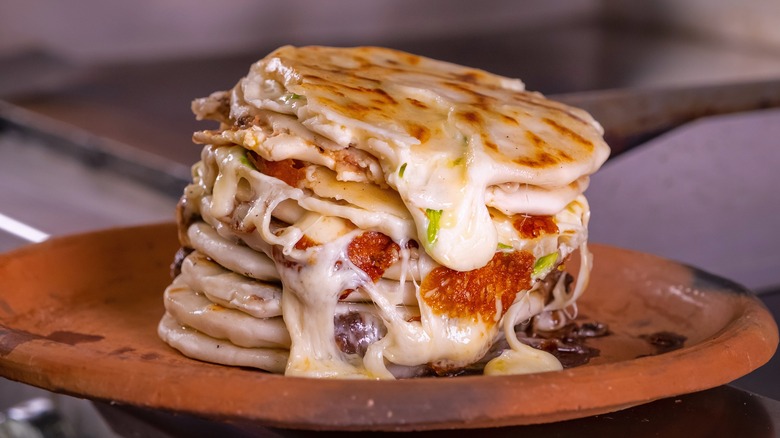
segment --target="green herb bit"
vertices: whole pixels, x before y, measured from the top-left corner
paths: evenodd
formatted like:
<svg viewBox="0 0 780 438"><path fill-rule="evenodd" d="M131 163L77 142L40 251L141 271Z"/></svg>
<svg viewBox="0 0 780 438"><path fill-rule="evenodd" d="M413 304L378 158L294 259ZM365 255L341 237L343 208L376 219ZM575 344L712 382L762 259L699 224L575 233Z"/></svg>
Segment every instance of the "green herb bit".
<svg viewBox="0 0 780 438"><path fill-rule="evenodd" d="M440 227L440 221L442 214L442 210L438 210L426 209L426 215L429 221L427 229L427 238L430 244L434 244L438 238L438 234Z"/></svg>
<svg viewBox="0 0 780 438"><path fill-rule="evenodd" d="M285 103L287 103L292 100L296 100L301 98L303 96L293 93L291 93L284 96L283 96L281 100Z"/></svg>
<svg viewBox="0 0 780 438"><path fill-rule="evenodd" d="M242 155L239 160L240 160L241 163L250 168L254 170L258 170L257 169L251 161L244 155Z"/></svg>
<svg viewBox="0 0 780 438"><path fill-rule="evenodd" d="M509 250L515 248L511 245L510 245L499 242L497 246L498 250Z"/></svg>
<svg viewBox="0 0 780 438"><path fill-rule="evenodd" d="M532 277L538 277L542 273L550 269L554 264L557 260L558 256L558 252L553 252L542 257L537 260L533 266Z"/></svg>
<svg viewBox="0 0 780 438"><path fill-rule="evenodd" d="M403 163L400 167L399 171L398 172L399 177L403 179L404 175L408 163Z"/></svg>

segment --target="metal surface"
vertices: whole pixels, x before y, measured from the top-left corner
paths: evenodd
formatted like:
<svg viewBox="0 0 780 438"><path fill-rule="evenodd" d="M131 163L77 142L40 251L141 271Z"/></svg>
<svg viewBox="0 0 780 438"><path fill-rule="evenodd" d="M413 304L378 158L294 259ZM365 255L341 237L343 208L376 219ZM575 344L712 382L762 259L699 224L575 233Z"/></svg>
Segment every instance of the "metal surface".
<svg viewBox="0 0 780 438"><path fill-rule="evenodd" d="M7 99L11 97L45 93L51 91L55 91L72 85L82 79L85 73L85 69L61 57L46 51L36 50L24 50L0 55L0 96Z"/></svg>
<svg viewBox="0 0 780 438"><path fill-rule="evenodd" d="M555 99L587 110L601 123L605 130L605 137L612 150L612 156L622 153L680 125L702 117L776 107L780 106L780 80L755 81L703 86L642 89L624 89L587 92L550 96Z"/></svg>
<svg viewBox="0 0 780 438"><path fill-rule="evenodd" d="M0 131L17 131L38 141L41 146L49 147L58 152L67 154L94 168L99 168L112 172L121 177L128 177L142 183L159 192L178 197L190 179L190 167L151 153L139 150L116 140L96 135L86 130L64 123L49 118L4 101L0 100Z"/></svg>
<svg viewBox="0 0 780 438"><path fill-rule="evenodd" d="M619 436L643 437L684 437L688 438L721 436L726 437L771 438L780 433L780 402L724 386L701 392L664 399L613 413L574 420L548 424L485 429L428 431L424 432L382 433L383 436L469 437L475 436L544 438L576 436L580 438L595 438ZM208 436L254 437L298 437L363 436L365 432L322 432L293 430L235 424L221 423L189 415L169 413L130 406L114 405L98 402L94 404L105 420L125 437L143 436L151 438L162 438Z"/></svg>

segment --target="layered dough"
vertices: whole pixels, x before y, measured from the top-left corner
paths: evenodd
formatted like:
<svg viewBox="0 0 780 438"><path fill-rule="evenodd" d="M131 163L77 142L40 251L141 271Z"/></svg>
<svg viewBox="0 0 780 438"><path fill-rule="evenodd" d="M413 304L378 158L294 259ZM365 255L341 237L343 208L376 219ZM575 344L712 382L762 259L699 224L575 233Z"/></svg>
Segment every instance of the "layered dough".
<svg viewBox="0 0 780 438"><path fill-rule="evenodd" d="M184 249L176 279L165 292L166 315L159 325L160 337L186 355L203 360L309 377L386 378L455 373L476 366L488 373L517 373L561 369L555 357L518 342L514 326L531 321L542 329L554 330L567 322L576 300L586 286L591 260L586 246L589 209L583 194L590 175L609 155L598 124L585 113L524 91L521 82L480 71L385 49L369 48L342 49L283 47L257 63L233 90L195 101L193 107L198 117L220 121L220 129L195 133L194 140L205 145L179 206L180 240ZM563 270L566 259L578 248L581 253L580 277L573 284ZM494 352L491 347L504 338L510 348Z"/></svg>

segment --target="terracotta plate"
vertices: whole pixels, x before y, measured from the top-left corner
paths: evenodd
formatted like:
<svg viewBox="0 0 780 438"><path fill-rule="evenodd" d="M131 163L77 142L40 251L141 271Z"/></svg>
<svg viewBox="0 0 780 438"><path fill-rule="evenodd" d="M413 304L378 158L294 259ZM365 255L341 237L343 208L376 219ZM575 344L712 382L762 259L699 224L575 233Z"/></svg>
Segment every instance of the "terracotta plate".
<svg viewBox="0 0 780 438"><path fill-rule="evenodd" d="M772 356L778 341L777 326L768 312L756 298L734 283L658 257L592 244L596 259L590 287L580 302L580 318L607 323L614 334L590 342L602 352L587 365L558 372L519 376L436 378L394 381L317 380L270 375L259 371L209 364L185 358L157 339L156 325L163 312L161 293L169 281L168 269L177 245L175 227L168 224L105 231L54 239L0 256L0 375L51 390L90 398L201 415L226 421L308 429L397 430L486 427L550 422L608 412L658 399L713 387L732 381L765 363ZM662 331L674 332L688 338L683 348L659 355L643 336Z"/></svg>

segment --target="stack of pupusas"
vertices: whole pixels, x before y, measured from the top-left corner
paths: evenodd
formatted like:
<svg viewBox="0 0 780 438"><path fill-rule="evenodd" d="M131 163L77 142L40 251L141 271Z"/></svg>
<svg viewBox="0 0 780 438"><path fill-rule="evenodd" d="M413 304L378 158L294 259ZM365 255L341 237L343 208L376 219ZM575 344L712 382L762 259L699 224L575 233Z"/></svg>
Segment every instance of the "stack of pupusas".
<svg viewBox="0 0 780 438"><path fill-rule="evenodd" d="M553 331L570 322L576 301L587 285L592 260L586 246L589 207L583 194L590 175L609 157L600 126L586 113L524 90L522 81L393 50L374 48L287 47L278 49L255 64L233 89L194 101L193 109L198 118L219 121L218 130L197 132L193 139L205 147L178 207L181 249L176 260L177 276L164 295L166 313L159 325L160 337L187 356L221 364L253 367L294 376L386 378L452 374L475 369L488 374L525 373L561 369L556 357L519 341L515 327L532 325L536 331ZM579 248L581 264L576 281L564 271L564 262Z"/></svg>

